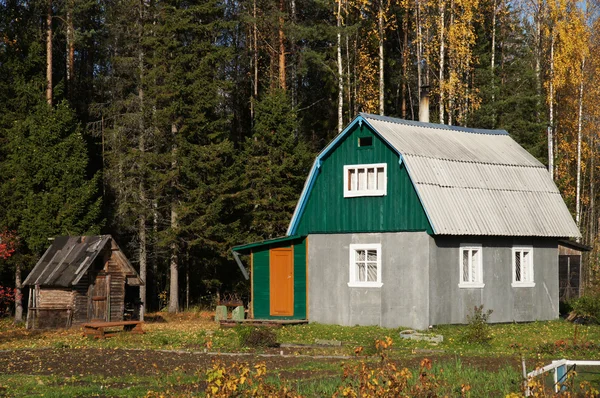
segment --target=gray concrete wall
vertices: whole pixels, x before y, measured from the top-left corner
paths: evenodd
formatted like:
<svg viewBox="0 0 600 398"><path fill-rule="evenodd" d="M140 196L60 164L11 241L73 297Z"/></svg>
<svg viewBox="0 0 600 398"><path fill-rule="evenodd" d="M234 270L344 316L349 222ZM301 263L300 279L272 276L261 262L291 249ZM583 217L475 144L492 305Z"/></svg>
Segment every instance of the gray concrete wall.
<svg viewBox="0 0 600 398"><path fill-rule="evenodd" d="M398 233L334 234L313 234L308 237L308 317L311 322L345 325L377 325L389 328L403 326L418 329L425 329L429 324L429 273L430 249L435 246L431 237L426 232L402 232ZM354 243L381 243L382 259L382 286L378 288L367 288L349 287L349 245Z"/></svg>
<svg viewBox="0 0 600 398"><path fill-rule="evenodd" d="M460 237L437 237L430 241L430 324L466 323L466 316L472 313L473 307L483 304L485 309L492 309L491 322L527 321L556 319L558 315L558 252L556 239L534 238ZM482 260L484 288L463 289L459 288L459 248L461 243L476 243L482 245ZM512 245L533 245L534 277L535 287L512 287Z"/></svg>

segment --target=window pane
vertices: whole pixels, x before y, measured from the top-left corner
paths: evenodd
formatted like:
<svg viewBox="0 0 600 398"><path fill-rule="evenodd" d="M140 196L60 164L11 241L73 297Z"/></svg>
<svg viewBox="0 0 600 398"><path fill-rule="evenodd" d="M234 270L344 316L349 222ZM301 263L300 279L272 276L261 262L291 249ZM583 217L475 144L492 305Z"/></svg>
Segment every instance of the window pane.
<svg viewBox="0 0 600 398"><path fill-rule="evenodd" d="M375 190L376 188L375 169L373 168L368 168L367 171L367 189L370 190Z"/></svg>
<svg viewBox="0 0 600 398"><path fill-rule="evenodd" d="M367 263L368 270L367 281L372 282L377 282L377 263L374 263L371 262Z"/></svg>
<svg viewBox="0 0 600 398"><path fill-rule="evenodd" d="M462 258L463 268L462 278L462 282L468 282L470 281L469 276L469 250L463 250L462 254L463 254Z"/></svg>
<svg viewBox="0 0 600 398"><path fill-rule="evenodd" d="M365 257L365 250L356 250L356 261L362 261L364 262L366 258Z"/></svg>
<svg viewBox="0 0 600 398"><path fill-rule="evenodd" d="M529 252L523 250L522 255L522 269L521 271L522 281L526 282L530 281L529 269Z"/></svg>
<svg viewBox="0 0 600 398"><path fill-rule="evenodd" d="M363 282L366 280L365 269L365 263L357 263L357 281L359 282Z"/></svg>
<svg viewBox="0 0 600 398"><path fill-rule="evenodd" d="M357 188L356 169L349 169L348 172L348 190L353 191L355 191Z"/></svg>
<svg viewBox="0 0 600 398"><path fill-rule="evenodd" d="M472 250L471 253L471 282L475 282L479 281L479 265L480 251L478 250Z"/></svg>
<svg viewBox="0 0 600 398"><path fill-rule="evenodd" d="M357 189L360 190L365 190L366 188L366 174L365 169L359 169L357 170L358 176L358 184Z"/></svg>
<svg viewBox="0 0 600 398"><path fill-rule="evenodd" d="M368 250L367 253L367 261L377 261L377 250Z"/></svg>
<svg viewBox="0 0 600 398"><path fill-rule="evenodd" d="M379 167L378 169L377 167L377 188L375 189L382 190L383 190L385 186L385 176L384 169L383 167Z"/></svg>
<svg viewBox="0 0 600 398"><path fill-rule="evenodd" d="M521 252L517 251L515 253L515 281L519 282L522 281L521 268Z"/></svg>

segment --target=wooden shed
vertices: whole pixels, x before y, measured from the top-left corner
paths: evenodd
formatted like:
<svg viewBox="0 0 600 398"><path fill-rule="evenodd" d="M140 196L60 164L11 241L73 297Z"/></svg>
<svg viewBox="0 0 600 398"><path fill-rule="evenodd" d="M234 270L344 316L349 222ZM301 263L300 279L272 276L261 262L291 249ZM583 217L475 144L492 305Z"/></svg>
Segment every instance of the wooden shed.
<svg viewBox="0 0 600 398"><path fill-rule="evenodd" d="M124 319L126 286L140 286L144 283L110 234L98 236L57 236L25 280L24 285L30 287L28 305L27 328L67 328L73 325L91 321L119 321Z"/></svg>
<svg viewBox="0 0 600 398"><path fill-rule="evenodd" d="M561 240L558 245L559 257L559 297L561 302L580 297L581 293L582 277L581 267L582 261L582 252L588 252L593 248L571 240Z"/></svg>
<svg viewBox="0 0 600 398"><path fill-rule="evenodd" d="M307 262L306 257L307 251L306 236L290 236L281 238L239 246L233 248L234 254L250 255L250 261L251 301L249 310L252 318L262 320L307 320Z"/></svg>

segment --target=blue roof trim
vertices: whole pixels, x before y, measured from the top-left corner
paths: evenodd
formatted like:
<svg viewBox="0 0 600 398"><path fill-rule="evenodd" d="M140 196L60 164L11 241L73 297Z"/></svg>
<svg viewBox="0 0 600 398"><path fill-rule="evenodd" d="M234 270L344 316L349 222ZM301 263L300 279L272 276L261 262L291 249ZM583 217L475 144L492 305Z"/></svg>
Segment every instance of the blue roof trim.
<svg viewBox="0 0 600 398"><path fill-rule="evenodd" d="M370 117L374 119L384 120L386 119L404 121L401 119L395 119L382 116L361 113L339 134L320 152L315 161L305 184L300 198L293 214L290 224L285 236L291 236L295 235L300 217L303 212L322 163L322 159L348 134L357 123L361 126L364 123L383 141L393 150L399 155L399 167L404 162L402 154L391 145L368 121L365 117ZM409 168L407 167L407 172L423 208L425 212L426 216L434 234L436 233L435 228L419 193L414 184ZM430 125L426 123L415 122L421 125Z"/></svg>
<svg viewBox="0 0 600 398"><path fill-rule="evenodd" d="M411 126L432 128L446 130L478 134L497 135L510 135L506 130L493 130L473 128L440 124L422 122L390 117L364 113L359 114L362 118L382 121L391 123L407 125Z"/></svg>
<svg viewBox="0 0 600 398"><path fill-rule="evenodd" d="M348 133L356 124L362 125L364 118L359 115L339 134L319 153L315 161L305 184L300 198L294 212L287 231L286 235L290 236L295 234L298 224L300 215L302 214L306 205L308 198L320 169L323 157L329 153Z"/></svg>

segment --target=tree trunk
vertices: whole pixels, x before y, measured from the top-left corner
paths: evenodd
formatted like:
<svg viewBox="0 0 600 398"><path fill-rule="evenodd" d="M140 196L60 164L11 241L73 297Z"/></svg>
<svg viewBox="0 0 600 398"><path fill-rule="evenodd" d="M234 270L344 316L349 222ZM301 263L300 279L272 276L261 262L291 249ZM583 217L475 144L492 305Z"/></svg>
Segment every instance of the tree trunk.
<svg viewBox="0 0 600 398"><path fill-rule="evenodd" d="M345 35L346 43L346 56L347 60L346 61L346 76L347 94L348 98L347 99L347 105L349 113L353 113L352 102L352 95L351 72L351 62L349 44L349 39L348 34Z"/></svg>
<svg viewBox="0 0 600 398"><path fill-rule="evenodd" d="M338 0L337 21L337 55L338 77L338 133L341 133L343 128L343 69L342 60L341 37L341 4L342 0Z"/></svg>
<svg viewBox="0 0 600 398"><path fill-rule="evenodd" d="M542 84L541 69L542 47L541 22L542 16L542 0L538 0L534 18L535 24L535 43L535 63L536 85L536 94L537 92L536 101L537 105L536 110L536 119L539 124L541 118L540 111L540 100L542 97Z"/></svg>
<svg viewBox="0 0 600 398"><path fill-rule="evenodd" d="M52 47L52 40L53 36L52 29L52 0L47 0L47 8L46 23L47 27L46 36L46 49L47 53L46 62L46 81L47 86L46 89L46 98L48 105L52 106L53 100L53 82L52 78L53 68L52 64L53 60Z"/></svg>
<svg viewBox="0 0 600 398"><path fill-rule="evenodd" d="M495 56L496 38L496 29L497 7L497 0L493 0L492 19L492 28L491 51L491 62L490 66L491 74L492 96L491 94L492 105L492 109L495 115ZM496 123L495 120L495 116L494 117L494 128Z"/></svg>
<svg viewBox="0 0 600 398"><path fill-rule="evenodd" d="M185 266L186 272L186 276L185 274L186 280L186 289L185 287L186 295L186 310L189 310L190 294L190 273L189 260L189 256L186 255L186 268Z"/></svg>
<svg viewBox="0 0 600 398"><path fill-rule="evenodd" d="M286 80L286 64L285 45L284 22L284 10L285 12L284 4L284 0L280 0L279 5L280 9L279 24L279 87L285 91L287 89Z"/></svg>
<svg viewBox="0 0 600 398"><path fill-rule="evenodd" d="M139 289L139 296L141 303L139 316L140 320L144 320L144 315L146 311L147 291L147 250L146 217L145 213L146 205L146 194L144 184L144 170L141 169L143 165L139 169L139 202L140 207L138 225L138 231L139 245L138 258L140 270L140 277L144 283ZM138 148L140 156L144 157L145 149L144 101L144 91L143 87L144 73L144 52L142 47L144 15L144 4L141 2L139 10L139 21L140 25L139 38L138 64L140 79L138 90L139 112L139 129Z"/></svg>
<svg viewBox="0 0 600 398"><path fill-rule="evenodd" d="M548 101L549 105L549 109L548 140L548 169L550 173L551 178L554 179L554 109L554 54L555 36L553 31L551 35L550 58L550 72L549 87L548 91L549 99Z"/></svg>
<svg viewBox="0 0 600 398"><path fill-rule="evenodd" d="M139 287L139 296L141 303L140 314L139 312L140 320L144 320L144 316L147 305L146 303L147 289L147 250L146 227L146 218L142 211L140 215L138 228L139 246L139 259L140 277L144 284ZM143 185L140 181L140 195L144 195ZM140 196L140 200L145 202L145 197Z"/></svg>
<svg viewBox="0 0 600 398"><path fill-rule="evenodd" d="M444 62L445 42L444 38L445 28L445 0L439 0L439 34L440 38L439 61L439 122L443 125L445 120L444 113Z"/></svg>
<svg viewBox="0 0 600 398"><path fill-rule="evenodd" d="M251 68L253 71L253 78L251 82L252 88L252 92L250 100L250 112L251 122L253 126L254 124L255 103L257 99L258 85L258 59L257 36L256 6L256 0L253 0L253 16L252 39L250 42L251 46L251 51L252 55L251 60Z"/></svg>
<svg viewBox="0 0 600 398"><path fill-rule="evenodd" d="M23 320L22 292L22 286L21 267L20 263L17 262L15 272L15 316L14 323L21 323Z"/></svg>
<svg viewBox="0 0 600 398"><path fill-rule="evenodd" d="M448 107L447 124L452 126L454 115L454 94L455 96L454 90L454 86L451 84L449 84L448 89ZM451 1L450 16L450 20L449 25L450 27L454 26L454 11L455 13L454 4L454 0ZM448 73L451 77L455 67L453 60L453 57L449 57Z"/></svg>
<svg viewBox="0 0 600 398"><path fill-rule="evenodd" d="M384 12L383 1L385 0L379 0L378 22L379 36L379 111L380 115L384 115L385 108L384 96L385 98L384 68L384 32L385 34L383 16Z"/></svg>
<svg viewBox="0 0 600 398"><path fill-rule="evenodd" d="M66 74L66 81L67 93L70 99L74 98L73 97L73 85L74 63L74 31L72 17L72 9L71 11L72 4L69 3L67 6L66 23L66 49L67 53Z"/></svg>
<svg viewBox="0 0 600 398"><path fill-rule="evenodd" d="M576 223L578 227L580 227L581 215L581 148L582 134L583 100L584 78L585 58L583 58L581 65L581 74L579 92L578 125L577 148L577 171L576 194Z"/></svg>
<svg viewBox="0 0 600 398"><path fill-rule="evenodd" d="M177 205L175 197L173 197L171 205L171 228L173 236L173 242L171 243L170 268L170 292L168 312L171 313L176 313L179 311L178 282L178 247L177 243L178 215L176 207ZM177 126L173 123L171 127L171 131L173 136L172 159L171 166L174 171L177 166L177 146L176 142Z"/></svg>
<svg viewBox="0 0 600 398"><path fill-rule="evenodd" d="M409 80L408 75L408 63L409 59L408 38L409 12L409 4L410 3L406 2L404 19L403 22L403 56L402 67L402 93L401 106L402 118L405 119L407 118L407 106L408 84Z"/></svg>
<svg viewBox="0 0 600 398"><path fill-rule="evenodd" d="M178 283L178 251L177 243L174 241L171 245L170 266L170 291L168 313L175 313L179 312ZM171 208L171 228L175 231L178 225L177 211L175 207L176 203L172 203Z"/></svg>

